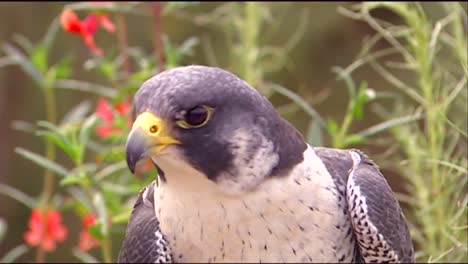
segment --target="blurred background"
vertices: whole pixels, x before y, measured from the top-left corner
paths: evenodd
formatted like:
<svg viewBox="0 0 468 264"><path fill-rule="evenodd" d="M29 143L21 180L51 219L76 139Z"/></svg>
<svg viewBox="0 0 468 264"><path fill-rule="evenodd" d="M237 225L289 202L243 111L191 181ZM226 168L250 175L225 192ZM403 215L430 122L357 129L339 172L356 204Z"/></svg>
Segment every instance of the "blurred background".
<svg viewBox="0 0 468 264"><path fill-rule="evenodd" d="M108 8L102 7L116 27L116 33L98 32L95 36L96 44L104 50L104 60L133 73L149 68L142 78L156 73L163 67L158 52L158 40L162 41L165 68L181 65L199 64L216 66L232 71L252 84L270 99L281 114L301 131L309 143L323 146L361 149L377 162L400 201L410 225L418 252L418 262L468 262L467 249L466 120L467 116L466 61L466 21L467 3L443 3L379 5L364 7L357 2L317 2L251 3L165 2L158 7L149 2L135 3ZM31 246L17 247L25 243L23 236L27 230L31 209L11 197L10 186L37 200L42 193L44 169L14 151L17 146L36 153L45 153L45 143L39 136L26 132L28 125L47 118L47 109L43 92L29 75L11 60L13 55L5 45L13 45L19 34L33 43L38 43L67 5L84 18L94 7L74 5L62 2L46 3L13 3L1 2L0 7L0 106L0 194L0 257L3 261L34 262L38 253ZM53 65L68 57L73 78L119 90L117 98L130 98L141 82L136 76L131 84L119 86L126 80L117 76L111 82L106 74L103 59L93 54L79 37L58 26L55 40L48 54L48 62ZM71 211L63 210L63 221L68 229L67 239L57 245L57 250L46 255L46 261L85 261L86 257L72 253L77 244L82 223ZM55 90L56 114L59 121L73 107L84 101L89 102L91 112L95 110L100 93L69 88ZM112 233L112 258L115 262L123 235L122 228ZM73 167L73 162L57 150L55 161L68 169ZM127 66L122 65L122 38L126 41L127 52L133 54ZM100 248L94 248L85 253L102 261ZM413 46L410 41L413 36L419 45ZM420 63L426 57L429 69ZM425 44L428 50L416 50ZM435 121L434 130L428 129ZM437 112L445 114L430 117ZM400 41L401 47L391 39Z"/></svg>

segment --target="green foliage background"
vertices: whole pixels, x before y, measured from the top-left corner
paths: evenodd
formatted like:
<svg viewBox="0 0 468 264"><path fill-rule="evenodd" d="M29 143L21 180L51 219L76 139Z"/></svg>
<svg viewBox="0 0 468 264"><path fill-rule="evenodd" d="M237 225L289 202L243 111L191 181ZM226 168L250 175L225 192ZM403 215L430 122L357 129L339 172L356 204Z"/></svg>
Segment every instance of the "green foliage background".
<svg viewBox="0 0 468 264"><path fill-rule="evenodd" d="M417 250L417 260L421 262L468 262L467 235L468 217L467 160L467 3L428 3L382 2L352 3L254 2L240 3L232 2L208 3L168 2L163 7L161 37L166 68L182 65L201 64L221 67L236 73L268 97L281 115L297 127L311 144L341 148L360 148L378 163L404 209ZM41 197L44 177L48 174L57 193L49 201L62 209L70 235L57 252L47 255L47 261L101 261L116 258L132 201L139 189L154 178L154 173L132 177L122 161L125 133L103 142L96 139L92 129L99 121L93 114L97 97L105 97L115 102L132 95L143 81L159 71L158 50L155 46L155 20L151 3L118 4L107 9L118 30L125 26L129 66L122 54L122 35L97 34L96 43L105 50L105 57L99 58L92 55L78 37L65 33L56 21L65 3L0 3L0 122L0 250L0 261L35 261L35 251L22 244L31 208L36 206ZM100 221L91 232L110 247L109 251L94 249L87 253L76 251L80 222L75 212L87 209L98 211L100 219L112 218L112 228ZM82 14L91 9L87 4L76 3L67 5ZM96 154L104 154L104 164L94 164Z"/></svg>

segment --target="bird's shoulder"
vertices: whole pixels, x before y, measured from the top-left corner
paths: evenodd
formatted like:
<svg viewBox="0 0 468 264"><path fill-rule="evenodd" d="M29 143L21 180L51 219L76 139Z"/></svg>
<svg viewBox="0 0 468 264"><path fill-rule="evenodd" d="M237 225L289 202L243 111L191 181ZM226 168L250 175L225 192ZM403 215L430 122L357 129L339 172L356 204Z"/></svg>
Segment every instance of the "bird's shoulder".
<svg viewBox="0 0 468 264"><path fill-rule="evenodd" d="M328 148L314 148L315 152L323 163L333 179L339 190L344 190L348 204L348 211L362 259L366 262L378 261L407 262L414 262L414 250L405 218L391 188L376 163L361 151L356 149L343 150Z"/></svg>
<svg viewBox="0 0 468 264"><path fill-rule="evenodd" d="M349 175L349 171L353 164L353 162L348 150L344 150L331 148L321 147L313 147L313 150L322 162L340 191L342 190L345 191L346 183Z"/></svg>
<svg viewBox="0 0 468 264"><path fill-rule="evenodd" d="M172 259L170 247L166 239L159 226L159 221L156 216L154 209L154 190L156 183L153 182L142 189L138 195L131 214L126 231L126 234L119 254L118 263L161 263L170 262Z"/></svg>

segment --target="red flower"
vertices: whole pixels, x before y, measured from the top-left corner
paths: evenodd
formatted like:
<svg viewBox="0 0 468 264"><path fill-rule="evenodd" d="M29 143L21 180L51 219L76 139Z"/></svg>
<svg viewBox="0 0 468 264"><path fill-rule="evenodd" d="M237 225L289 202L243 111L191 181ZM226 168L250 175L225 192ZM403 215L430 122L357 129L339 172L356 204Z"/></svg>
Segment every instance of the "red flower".
<svg viewBox="0 0 468 264"><path fill-rule="evenodd" d="M66 9L61 14L61 22L62 26L66 31L71 33L80 35L85 43L94 53L98 55L102 55L103 53L102 49L98 48L94 41L94 35L99 25L100 25L109 32L115 32L115 26L110 20L107 13L94 13L89 15L81 22L76 13L72 10Z"/></svg>
<svg viewBox="0 0 468 264"><path fill-rule="evenodd" d="M67 231L66 227L62 225L61 221L62 221L60 213L52 209L51 209L45 214L38 209L34 209L31 214L29 221L29 230L24 234L24 238L27 244L34 246L40 246L46 251L51 251L55 250L56 246L56 241L63 241L67 235Z"/></svg>
<svg viewBox="0 0 468 264"><path fill-rule="evenodd" d="M104 98L99 98L97 103L96 114L104 122L96 127L96 134L102 138L107 138L112 135L121 132L123 128L122 125L117 124L117 118L124 118L125 122L125 126L130 127L131 123L129 116L130 111L131 107L130 103L125 101L121 102L114 107Z"/></svg>
<svg viewBox="0 0 468 264"><path fill-rule="evenodd" d="M95 224L95 216L90 213L82 217L82 229L80 233L79 246L79 247L82 251L86 251L92 248L99 246L99 240L98 240L92 236L89 232L89 227Z"/></svg>
<svg viewBox="0 0 468 264"><path fill-rule="evenodd" d="M109 18L108 14L104 13L99 16L101 26L109 32L113 33L114 31L115 33L115 26Z"/></svg>

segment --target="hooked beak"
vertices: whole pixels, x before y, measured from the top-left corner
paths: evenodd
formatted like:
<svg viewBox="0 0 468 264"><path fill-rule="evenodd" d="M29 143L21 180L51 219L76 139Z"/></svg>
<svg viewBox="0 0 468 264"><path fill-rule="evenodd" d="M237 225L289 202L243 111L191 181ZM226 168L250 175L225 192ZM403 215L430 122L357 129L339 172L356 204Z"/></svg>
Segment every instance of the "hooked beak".
<svg viewBox="0 0 468 264"><path fill-rule="evenodd" d="M131 172L134 174L137 163L144 158L154 156L160 153L168 146L174 144L180 144L180 142L173 138L170 133L169 127L164 123L162 119L149 112L144 112L138 116L133 125L131 131L128 136L126 144L126 158L127 164Z"/></svg>

